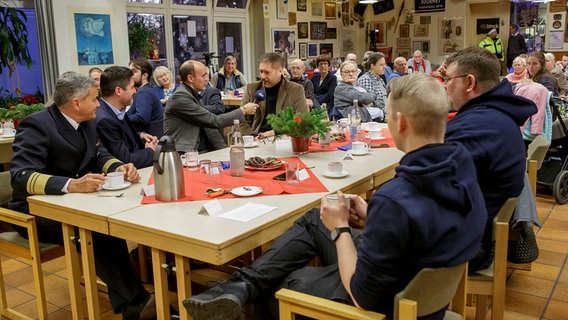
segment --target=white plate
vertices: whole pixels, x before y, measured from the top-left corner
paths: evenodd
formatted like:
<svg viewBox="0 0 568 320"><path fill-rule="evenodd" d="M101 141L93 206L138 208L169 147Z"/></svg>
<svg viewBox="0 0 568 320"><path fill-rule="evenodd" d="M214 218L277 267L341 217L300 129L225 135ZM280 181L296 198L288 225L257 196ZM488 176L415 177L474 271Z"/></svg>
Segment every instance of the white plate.
<svg viewBox="0 0 568 320"><path fill-rule="evenodd" d="M351 154L359 156L362 155L366 155L370 153L368 150L363 150L359 151L351 150Z"/></svg>
<svg viewBox="0 0 568 320"><path fill-rule="evenodd" d="M258 147L259 144L258 141L256 141L250 144L246 144L242 147L247 148L251 148Z"/></svg>
<svg viewBox="0 0 568 320"><path fill-rule="evenodd" d="M244 187L239 187L231 189L231 193L235 195L244 197L253 196L258 194L262 192L264 190L260 187L254 186L242 186Z"/></svg>
<svg viewBox="0 0 568 320"><path fill-rule="evenodd" d="M387 139L383 136L381 136L376 138L372 138L368 135L365 137L372 140L380 140Z"/></svg>
<svg viewBox="0 0 568 320"><path fill-rule="evenodd" d="M345 177L349 175L349 172L348 172L344 170L343 172L339 173L337 173L331 172L327 170L322 173L325 177L332 178L341 178Z"/></svg>
<svg viewBox="0 0 568 320"><path fill-rule="evenodd" d="M0 135L0 138L11 138L15 137L15 133L7 133Z"/></svg>
<svg viewBox="0 0 568 320"><path fill-rule="evenodd" d="M116 187L112 187L105 183L102 187L103 190L107 190L111 191L116 190L120 190L128 187L132 184L131 183L130 181L124 181L123 185Z"/></svg>

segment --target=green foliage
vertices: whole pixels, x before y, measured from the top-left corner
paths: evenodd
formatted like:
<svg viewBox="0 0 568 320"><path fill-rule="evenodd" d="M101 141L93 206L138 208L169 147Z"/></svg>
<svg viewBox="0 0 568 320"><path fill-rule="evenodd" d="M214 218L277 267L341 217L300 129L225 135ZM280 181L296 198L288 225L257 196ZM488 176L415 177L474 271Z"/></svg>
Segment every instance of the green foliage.
<svg viewBox="0 0 568 320"><path fill-rule="evenodd" d="M314 109L310 112L302 113L295 113L291 107L286 108L288 109L282 111L276 115L272 114L267 115L267 120L268 122L277 134L285 134L292 137L309 137L314 134L324 134L330 130L331 123L327 119L327 111L323 109Z"/></svg>
<svg viewBox="0 0 568 320"><path fill-rule="evenodd" d="M6 7L4 3L0 3L0 31L0 75L2 72L2 68L11 67L13 63L21 64L25 63L29 69L33 63L27 46L28 40L28 32L25 23L28 19L22 10L10 7Z"/></svg>
<svg viewBox="0 0 568 320"><path fill-rule="evenodd" d="M0 119L22 119L26 116L35 112L39 111L44 108L44 104L42 103L30 104L20 103L14 106L13 106L8 109L0 109Z"/></svg>
<svg viewBox="0 0 568 320"><path fill-rule="evenodd" d="M158 30L154 28L147 26L144 20L141 16L134 15L129 19L128 24L128 33L129 43L130 57L133 59L140 57L149 58L149 52L157 46L154 43L155 39L158 35Z"/></svg>

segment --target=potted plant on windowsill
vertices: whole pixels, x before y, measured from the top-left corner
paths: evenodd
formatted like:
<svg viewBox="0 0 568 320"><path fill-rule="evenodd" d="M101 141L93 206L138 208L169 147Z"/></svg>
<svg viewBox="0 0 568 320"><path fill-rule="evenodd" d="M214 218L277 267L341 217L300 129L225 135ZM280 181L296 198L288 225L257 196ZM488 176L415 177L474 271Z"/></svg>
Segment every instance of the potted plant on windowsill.
<svg viewBox="0 0 568 320"><path fill-rule="evenodd" d="M269 114L266 119L278 136L284 134L292 137L292 148L294 153L299 154L306 153L308 152L309 140L313 134L324 134L330 130L331 123L327 119L327 111L322 109L314 109L309 112L299 113L295 113L291 106L277 114Z"/></svg>
<svg viewBox="0 0 568 320"><path fill-rule="evenodd" d="M43 98L38 90L38 94L34 95L27 95L21 98L14 97L10 95L2 97L0 97L0 120L9 120L13 121L14 128L18 127L20 121L26 116L32 113L39 111L45 107L43 102Z"/></svg>

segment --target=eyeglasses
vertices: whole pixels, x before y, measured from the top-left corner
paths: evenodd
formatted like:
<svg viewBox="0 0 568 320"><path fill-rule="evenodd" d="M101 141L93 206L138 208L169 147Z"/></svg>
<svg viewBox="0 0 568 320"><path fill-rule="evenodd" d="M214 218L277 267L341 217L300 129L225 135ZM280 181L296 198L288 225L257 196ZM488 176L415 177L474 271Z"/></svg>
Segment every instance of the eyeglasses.
<svg viewBox="0 0 568 320"><path fill-rule="evenodd" d="M454 79L459 78L467 77L470 74L464 74L466 75L461 75L453 77L447 77L445 78L444 83L448 83L450 81Z"/></svg>
<svg viewBox="0 0 568 320"><path fill-rule="evenodd" d="M346 71L341 71L342 74L356 74L357 72L357 70L344 70Z"/></svg>

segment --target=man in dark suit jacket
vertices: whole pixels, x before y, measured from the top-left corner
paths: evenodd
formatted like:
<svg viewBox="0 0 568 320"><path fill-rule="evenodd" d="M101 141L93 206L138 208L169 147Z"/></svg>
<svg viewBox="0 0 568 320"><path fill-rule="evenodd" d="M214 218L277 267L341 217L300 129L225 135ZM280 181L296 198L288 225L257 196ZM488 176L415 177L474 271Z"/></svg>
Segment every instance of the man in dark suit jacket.
<svg viewBox="0 0 568 320"><path fill-rule="evenodd" d="M288 107L292 107L295 112L308 112L309 110L304 93L304 87L288 80L283 77L283 62L281 56L275 53L265 53L259 60L260 80L247 85L246 90L240 105L246 107L250 105L254 105L256 91L261 90L266 91L266 99L258 103L258 108L250 126L248 123L243 126L242 134L257 134L260 139L274 135L272 129L265 119L268 114L276 114Z"/></svg>
<svg viewBox="0 0 568 320"><path fill-rule="evenodd" d="M208 68L203 63L194 60L190 60L183 63L180 69L179 73L182 79L182 83L166 104L164 122L164 130L165 134L173 137L176 141L176 146L178 151L197 150L201 153L220 149L227 146L225 141L220 133L216 130L204 130L207 128L221 128L229 126L233 124L233 119L238 119L243 123L245 119L245 114L253 114L256 110L256 105L250 105L241 107L230 112L216 115L207 110L203 104L199 92L204 91L209 80Z"/></svg>
<svg viewBox="0 0 568 320"><path fill-rule="evenodd" d="M60 195L67 193L88 193L96 191L105 181L104 174L117 171L125 172L125 180L137 182L141 179L132 163L124 164L110 155L98 142L95 120L96 110L99 105L96 82L87 76L72 72L67 72L57 80L54 95L55 104L25 118L19 126L13 146L14 154L11 164L13 198L9 204L9 208L25 213L29 212L27 197L36 194L45 194ZM93 232L93 244L96 272L97 276L108 285L110 300L115 313L121 312L124 319L150 319L155 317L155 307L154 296L147 292L135 276L130 265L126 241L107 235ZM41 217L36 217L39 241L63 244L62 228L60 223ZM24 237L28 236L22 230L18 230Z"/></svg>
<svg viewBox="0 0 568 320"><path fill-rule="evenodd" d="M134 74L129 68L117 66L113 66L105 69L100 78L101 101L101 105L97 112L96 120L98 133L101 141L107 150L114 156L126 163L131 162L138 168L148 167L152 164L153 155L158 141L156 137L144 132L138 133L126 113L126 107L132 103L132 99L136 92L134 85Z"/></svg>
<svg viewBox="0 0 568 320"><path fill-rule="evenodd" d="M334 103L334 95L335 89L337 85L337 77L329 72L331 61L330 56L325 54L319 56L316 60L316 64L319 70L319 73L315 73L310 80L312 81L316 100L322 105L325 103L329 114L333 107Z"/></svg>

